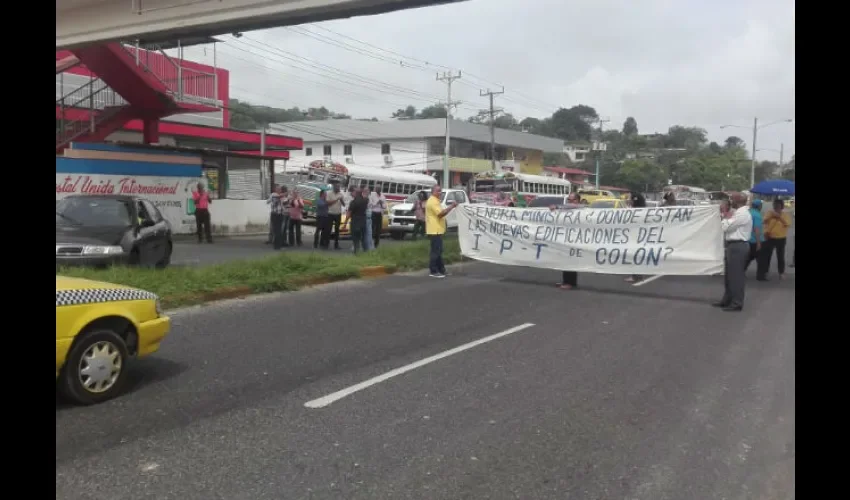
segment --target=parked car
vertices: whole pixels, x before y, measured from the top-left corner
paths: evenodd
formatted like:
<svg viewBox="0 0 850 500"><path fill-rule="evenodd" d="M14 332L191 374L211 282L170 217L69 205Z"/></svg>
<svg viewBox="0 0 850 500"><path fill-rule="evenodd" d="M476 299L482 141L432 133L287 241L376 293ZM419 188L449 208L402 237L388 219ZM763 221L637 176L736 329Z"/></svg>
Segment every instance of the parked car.
<svg viewBox="0 0 850 500"><path fill-rule="evenodd" d="M140 197L119 195L74 195L61 199L56 205L56 268L64 266L106 266L118 264L164 267L169 265L173 249L172 230L169 223L151 201Z"/></svg>
<svg viewBox="0 0 850 500"><path fill-rule="evenodd" d="M429 190L421 190L413 193L402 203L398 203L393 206L390 211L389 222L389 230L392 238L398 240L404 239L405 234L412 232L415 222L414 203L418 198L420 192L425 192L426 196L431 196ZM442 191L441 198L441 204L444 209L449 203L456 202L459 204L468 203L469 199L466 192L461 189L447 189ZM446 216L446 226L449 231L457 230L457 213L453 211Z"/></svg>
<svg viewBox="0 0 850 500"><path fill-rule="evenodd" d="M145 357L157 351L170 329L170 320L161 309L158 297L153 293L121 285L60 276L56 275L56 371L57 389L70 400L79 404L95 404L117 396L123 391L127 373L127 364L132 357Z"/></svg>

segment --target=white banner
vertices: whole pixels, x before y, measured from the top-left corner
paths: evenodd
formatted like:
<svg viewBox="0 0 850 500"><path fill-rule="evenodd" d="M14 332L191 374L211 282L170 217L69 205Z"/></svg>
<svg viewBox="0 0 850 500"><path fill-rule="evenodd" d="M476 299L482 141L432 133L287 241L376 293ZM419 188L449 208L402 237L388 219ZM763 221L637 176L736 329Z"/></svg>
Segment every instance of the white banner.
<svg viewBox="0 0 850 500"><path fill-rule="evenodd" d="M75 194L109 194L136 195L147 199L153 203L170 223L175 234L195 233L195 224L194 215L187 213L192 192L198 182L206 183L205 179L190 177L158 177L146 176L56 173L56 200Z"/></svg>
<svg viewBox="0 0 850 500"><path fill-rule="evenodd" d="M722 272L724 251L719 211L716 206L689 206L662 208L598 209L587 208L558 210L498 207L476 204L458 206L459 241L464 256L492 263L570 271L612 274L669 275L709 275Z"/></svg>

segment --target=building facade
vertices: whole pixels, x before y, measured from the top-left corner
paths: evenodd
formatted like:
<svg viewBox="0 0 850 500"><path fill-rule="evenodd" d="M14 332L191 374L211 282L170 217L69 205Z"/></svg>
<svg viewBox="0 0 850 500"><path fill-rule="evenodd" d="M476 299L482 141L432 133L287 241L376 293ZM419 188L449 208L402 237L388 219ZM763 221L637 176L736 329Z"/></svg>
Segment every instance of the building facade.
<svg viewBox="0 0 850 500"><path fill-rule="evenodd" d="M358 120L330 120L280 123L271 125L270 129L273 133L298 136L304 140L304 150L290 152L292 165L305 164L318 159L382 168L392 168L436 174L443 172L446 119L424 119L419 120L362 121ZM452 175L451 185L464 184L473 174L492 170L489 127L452 119L449 170ZM564 146L562 140L497 128L495 132L496 168L500 170L539 174L543 172L543 153L561 152Z"/></svg>

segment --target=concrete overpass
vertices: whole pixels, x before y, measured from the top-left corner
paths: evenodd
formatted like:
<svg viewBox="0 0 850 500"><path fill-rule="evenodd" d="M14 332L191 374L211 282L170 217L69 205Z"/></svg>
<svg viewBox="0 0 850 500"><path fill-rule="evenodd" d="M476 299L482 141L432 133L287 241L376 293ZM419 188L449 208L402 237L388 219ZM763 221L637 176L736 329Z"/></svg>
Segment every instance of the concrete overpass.
<svg viewBox="0 0 850 500"><path fill-rule="evenodd" d="M371 15L412 8L457 2L462 0L56 0L56 48L69 48L93 43L142 39L149 43L172 39L178 39L301 24L364 15Z"/></svg>

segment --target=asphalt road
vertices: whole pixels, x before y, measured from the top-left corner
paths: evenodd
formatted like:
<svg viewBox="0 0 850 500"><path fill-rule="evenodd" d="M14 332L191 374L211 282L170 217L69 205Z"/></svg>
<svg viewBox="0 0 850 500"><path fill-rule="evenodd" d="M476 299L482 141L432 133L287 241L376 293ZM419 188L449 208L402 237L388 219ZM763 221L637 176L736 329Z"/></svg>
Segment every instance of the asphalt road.
<svg viewBox="0 0 850 500"><path fill-rule="evenodd" d="M795 475L795 289L793 272L784 282L750 283L744 312L727 314L708 305L722 293L722 277L665 277L635 288L616 276L580 275L580 290L555 290L556 272L469 263L454 267L448 279L434 281L421 273L325 286L296 293L263 296L174 312L174 330L156 356L133 364L131 393L96 407L68 407L56 401L56 499L258 500L267 499L699 499L794 499ZM329 403L325 397L400 367L409 370ZM446 351L480 339L489 340L452 354ZM442 353L442 358L421 366L410 364ZM494 339L490 336L523 325L523 329Z"/></svg>

